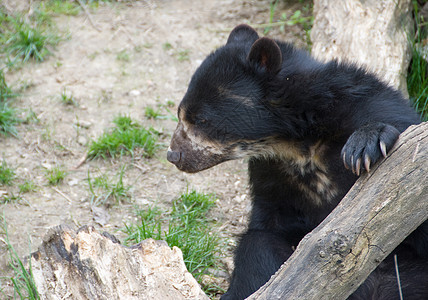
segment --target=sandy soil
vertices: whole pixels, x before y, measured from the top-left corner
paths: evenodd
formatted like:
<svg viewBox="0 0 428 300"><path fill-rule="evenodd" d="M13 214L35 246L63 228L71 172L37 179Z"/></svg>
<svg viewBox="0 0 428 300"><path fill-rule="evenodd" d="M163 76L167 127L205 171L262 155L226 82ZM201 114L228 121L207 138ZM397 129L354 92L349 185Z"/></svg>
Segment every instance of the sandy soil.
<svg viewBox="0 0 428 300"><path fill-rule="evenodd" d="M145 207L155 204L168 207L173 199L188 189L194 189L207 193L215 193L219 203L214 213L231 245L235 243L236 236L244 230L250 206L247 184L245 161L229 162L200 173L192 175L182 173L166 161L166 149L176 124L174 120L149 120L144 115L145 106L158 106L172 100L175 106L170 109L174 114L193 72L209 52L225 43L229 30L239 23L266 23L269 19L269 1L229 0L165 0L159 1L115 2L104 4L91 12L94 25L90 23L87 15L82 12L77 16L59 16L55 19L61 32L69 38L61 42L50 57L44 63L28 63L22 69L7 72L7 81L15 89L23 90L14 105L25 115L32 109L39 121L18 125L19 138L0 136L0 154L15 169L17 178L12 186L0 186L2 193L17 193L17 185L27 179L37 184L37 190L23 195L20 201L0 205L0 212L4 213L12 243L22 257L29 253L29 240L33 251L37 248L48 228L60 224L66 224L74 226L93 225L101 231L108 231L121 239L125 236L120 230L125 223L136 221L134 206ZM128 115L146 126L152 126L163 133L161 142L165 145L151 160L141 157L89 161L74 169L87 151L87 143L101 134L118 114ZM91 196L87 182L88 174L105 173L114 179L122 167L126 166L124 183L132 186L129 201L106 208L108 222L102 226L95 217L89 200ZM304 40L301 28L294 26L281 33L278 29L270 30L269 36L289 40L303 47ZM64 182L57 186L48 185L45 174L46 168L61 165L69 171ZM0 240L0 277L10 272L6 265L7 249ZM287 12L289 16L300 4L296 1L281 2L276 14ZM5 1L7 9L28 11L28 1ZM59 100L64 89L75 97L77 106L66 105ZM178 53L184 49L190 58L182 61ZM223 261L230 262L230 250ZM2 286L10 284L1 277ZM167 43L172 44L170 50L163 47ZM230 272L226 262L225 273ZM126 53L127 58L119 58ZM79 121L86 126L78 126Z"/></svg>

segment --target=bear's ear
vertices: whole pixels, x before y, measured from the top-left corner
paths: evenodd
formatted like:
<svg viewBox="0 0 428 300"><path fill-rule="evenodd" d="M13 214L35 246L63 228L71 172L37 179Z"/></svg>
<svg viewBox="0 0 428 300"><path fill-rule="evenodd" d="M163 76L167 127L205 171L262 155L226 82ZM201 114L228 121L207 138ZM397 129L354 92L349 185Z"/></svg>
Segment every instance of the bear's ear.
<svg viewBox="0 0 428 300"><path fill-rule="evenodd" d="M227 44L238 43L243 43L247 42L254 43L259 37L257 33L253 28L248 25L244 24L240 24L233 29L228 38L227 43Z"/></svg>
<svg viewBox="0 0 428 300"><path fill-rule="evenodd" d="M269 38L262 37L253 44L249 54L247 58L250 62L258 64L260 66L270 73L275 73L279 71L281 67L282 61L282 56L281 51L278 45L275 41Z"/></svg>

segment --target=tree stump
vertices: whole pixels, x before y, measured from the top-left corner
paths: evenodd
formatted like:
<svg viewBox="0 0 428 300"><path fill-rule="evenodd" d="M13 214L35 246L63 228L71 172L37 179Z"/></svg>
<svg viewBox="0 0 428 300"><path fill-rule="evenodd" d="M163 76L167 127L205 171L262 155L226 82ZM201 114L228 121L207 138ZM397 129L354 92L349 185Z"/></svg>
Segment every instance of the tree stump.
<svg viewBox="0 0 428 300"><path fill-rule="evenodd" d="M34 278L41 299L140 299L208 299L194 278L187 270L184 264L181 250L176 247L171 248L164 242L151 239L146 240L133 247L121 246L113 236L99 234L93 227L84 227L76 232L65 225L50 229L38 251L32 254L31 261Z"/></svg>

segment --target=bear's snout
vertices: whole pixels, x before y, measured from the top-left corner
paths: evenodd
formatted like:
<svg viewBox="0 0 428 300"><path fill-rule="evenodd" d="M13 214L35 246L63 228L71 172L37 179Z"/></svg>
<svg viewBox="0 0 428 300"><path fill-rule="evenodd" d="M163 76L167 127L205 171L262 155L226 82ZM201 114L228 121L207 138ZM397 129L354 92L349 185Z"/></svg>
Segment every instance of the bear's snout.
<svg viewBox="0 0 428 300"><path fill-rule="evenodd" d="M179 162L181 158L181 153L176 151L173 151L169 148L167 152L167 160L172 163L175 164Z"/></svg>
<svg viewBox="0 0 428 300"><path fill-rule="evenodd" d="M189 173L195 173L209 168L230 159L228 155L223 151L224 149L216 147L216 145L208 140L204 139L204 135L199 132L195 134L192 130L192 126L184 126L183 122L179 122L173 136L167 152L167 160L176 166L180 170Z"/></svg>

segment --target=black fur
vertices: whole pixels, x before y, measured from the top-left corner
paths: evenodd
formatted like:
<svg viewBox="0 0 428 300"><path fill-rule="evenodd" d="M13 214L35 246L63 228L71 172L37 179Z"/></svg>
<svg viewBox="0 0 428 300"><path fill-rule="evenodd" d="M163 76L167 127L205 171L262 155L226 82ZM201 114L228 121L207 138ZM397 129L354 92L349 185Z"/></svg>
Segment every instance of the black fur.
<svg viewBox="0 0 428 300"><path fill-rule="evenodd" d="M285 43L265 38L258 39L257 33L250 26L240 25L231 32L227 44L208 56L192 77L188 90L179 107L180 123L173 137L168 155L170 161L183 171L196 172L227 160L249 155L249 176L253 206L248 230L242 236L235 254L235 267L229 289L222 299L244 299L263 285L289 256L302 238L322 221L340 201L354 183L360 173L367 171L392 148L398 137L409 125L421 122L401 93L378 80L375 76L356 66L334 61L323 63L316 61L305 52ZM349 299L399 299L392 254L398 254L401 282L405 299L428 299L428 222L426 221L387 258ZM195 136L207 151L192 150L189 135Z"/></svg>

